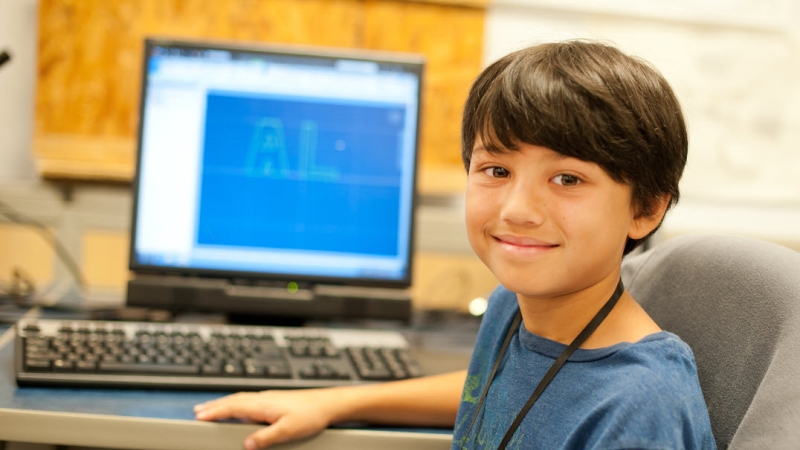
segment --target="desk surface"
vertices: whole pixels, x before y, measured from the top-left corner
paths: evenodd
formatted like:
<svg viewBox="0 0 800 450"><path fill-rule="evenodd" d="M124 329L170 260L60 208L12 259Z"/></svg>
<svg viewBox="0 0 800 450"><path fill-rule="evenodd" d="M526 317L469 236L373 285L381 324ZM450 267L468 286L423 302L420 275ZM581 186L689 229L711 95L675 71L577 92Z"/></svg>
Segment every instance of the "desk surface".
<svg viewBox="0 0 800 450"><path fill-rule="evenodd" d="M193 405L225 395L229 392L48 388L17 388L15 381L13 363L13 331L5 327L0 328L0 441L22 442L99 447L106 448L195 450L229 448L240 448L245 437L262 426L236 423L211 423L196 421L192 411ZM391 431L366 429L329 429L314 438L277 447L285 450L379 448L386 450L411 448L427 450L450 448L451 434L444 432ZM464 360L464 355L455 355L455 361Z"/></svg>

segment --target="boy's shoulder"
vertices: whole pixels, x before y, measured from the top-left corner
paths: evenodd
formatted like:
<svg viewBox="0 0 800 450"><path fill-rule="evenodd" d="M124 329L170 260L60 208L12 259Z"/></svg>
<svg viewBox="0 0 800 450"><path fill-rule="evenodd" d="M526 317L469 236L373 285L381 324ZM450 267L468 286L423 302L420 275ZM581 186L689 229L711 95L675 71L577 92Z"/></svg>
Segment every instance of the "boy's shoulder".
<svg viewBox="0 0 800 450"><path fill-rule="evenodd" d="M572 372L575 377L567 381L564 396L569 396L569 390L576 390L576 397L586 398L589 409L582 415L590 421L575 428L576 437L585 440L589 434L599 443L607 443L598 448L715 448L707 410L697 375L696 365L690 348L676 335L663 331L648 336L636 343L624 343L611 348L595 350L599 356L604 350L609 354L586 365L587 370L577 370ZM673 427L665 427L664 423L682 424L683 429L677 430Z"/></svg>
<svg viewBox="0 0 800 450"><path fill-rule="evenodd" d="M616 366L616 370L598 370L595 374L605 381L604 398L594 403L602 414L587 414L588 417L601 418L602 423L587 427L590 432L608 434L597 440L604 442L613 442L616 448L653 448L645 443L669 443L673 447L715 449L707 409L697 375L697 370L691 349L674 334L662 331L626 347L614 354L610 366ZM683 425L679 433L674 428L662 426L665 421ZM604 405L614 405L604 409Z"/></svg>
<svg viewBox="0 0 800 450"><path fill-rule="evenodd" d="M518 308L517 295L500 284L491 293L488 299L488 305L484 317L498 315L515 315Z"/></svg>
<svg viewBox="0 0 800 450"><path fill-rule="evenodd" d="M695 359L689 346L676 335L666 331L662 331L650 335L635 343L622 343L609 348L595 350L599 352L607 351L609 355L605 364L599 365L612 368L617 379L616 383L630 389L620 390L623 395L629 395L634 399L645 397L660 397L665 394L681 392L699 394L700 390ZM669 398L664 398L665 402L669 403Z"/></svg>

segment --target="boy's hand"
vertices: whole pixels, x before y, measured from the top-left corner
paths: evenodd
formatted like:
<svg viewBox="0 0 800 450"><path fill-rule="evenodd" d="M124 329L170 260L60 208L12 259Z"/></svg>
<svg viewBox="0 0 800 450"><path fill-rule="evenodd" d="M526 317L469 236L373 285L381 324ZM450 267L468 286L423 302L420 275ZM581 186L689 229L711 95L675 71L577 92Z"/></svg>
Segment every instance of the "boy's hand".
<svg viewBox="0 0 800 450"><path fill-rule="evenodd" d="M194 406L196 419L210 421L231 418L235 418L271 424L254 433L245 440L244 445L247 450L253 450L284 442L308 437L319 433L329 426L341 405L336 400L337 395L329 389L287 391L273 390L258 392L242 392Z"/></svg>
<svg viewBox="0 0 800 450"><path fill-rule="evenodd" d="M246 450L253 450L318 434L331 424L349 421L363 421L371 423L416 426L454 426L456 416L467 371L463 371L391 382L329 388L298 390L273 390L254 393L238 393L195 406L196 419L209 421L233 418L270 424L249 436L244 443Z"/></svg>

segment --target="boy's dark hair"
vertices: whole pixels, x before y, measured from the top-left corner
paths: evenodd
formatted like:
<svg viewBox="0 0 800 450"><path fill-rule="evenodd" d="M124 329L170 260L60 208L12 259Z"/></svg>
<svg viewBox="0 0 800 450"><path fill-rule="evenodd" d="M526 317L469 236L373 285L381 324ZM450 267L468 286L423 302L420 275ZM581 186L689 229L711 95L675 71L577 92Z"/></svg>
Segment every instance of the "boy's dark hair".
<svg viewBox="0 0 800 450"><path fill-rule="evenodd" d="M545 147L564 155L599 164L615 181L630 185L632 192L632 202L637 215L651 215L654 199L665 194L670 196L669 208L679 200L679 182L687 159L688 137L679 102L663 76L645 61L626 55L617 49L601 43L575 40L538 45L509 54L486 68L474 82L465 105L462 126L462 159L468 171L475 140L479 137L488 152L515 150L519 142ZM624 254L632 250L644 240L627 239Z"/></svg>

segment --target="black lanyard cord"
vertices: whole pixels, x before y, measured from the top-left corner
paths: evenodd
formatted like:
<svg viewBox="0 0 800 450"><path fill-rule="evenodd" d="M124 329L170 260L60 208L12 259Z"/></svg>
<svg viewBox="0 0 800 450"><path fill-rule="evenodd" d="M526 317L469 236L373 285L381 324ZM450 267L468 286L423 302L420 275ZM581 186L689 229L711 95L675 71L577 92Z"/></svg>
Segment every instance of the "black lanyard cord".
<svg viewBox="0 0 800 450"><path fill-rule="evenodd" d="M518 414L506 433L497 450L505 449L517 429L528 412L541 395L552 380L568 359L600 325L614 307L624 291L624 285L620 279L614 292L604 305L587 325L559 356L549 369L537 386L527 402ZM518 311L505 339L475 410L473 417L462 442L462 449L480 411L494 377L506 350L521 320L521 313Z"/></svg>

